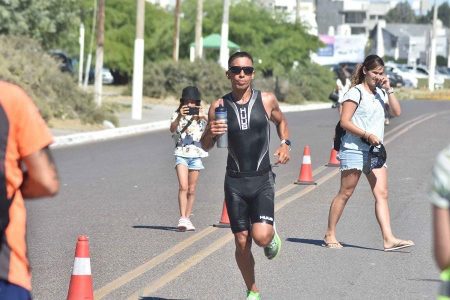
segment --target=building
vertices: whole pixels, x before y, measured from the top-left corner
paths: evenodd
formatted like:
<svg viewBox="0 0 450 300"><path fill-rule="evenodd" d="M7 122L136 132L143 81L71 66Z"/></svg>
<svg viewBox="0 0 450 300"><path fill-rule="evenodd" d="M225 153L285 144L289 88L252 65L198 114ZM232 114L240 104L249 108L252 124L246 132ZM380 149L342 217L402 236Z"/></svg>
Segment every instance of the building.
<svg viewBox="0 0 450 300"><path fill-rule="evenodd" d="M297 17L297 12L299 18L302 23L307 29L309 34L314 35L318 35L316 17L316 9L314 0L303 0L299 1L293 0L254 0L256 4L257 4L271 11L284 14L288 22L295 22ZM301 3L300 4L298 12L297 11L297 2Z"/></svg>
<svg viewBox="0 0 450 300"><path fill-rule="evenodd" d="M428 65L428 60L431 41L431 36L432 24L386 24L381 21L379 25L382 30L383 47L384 49L384 55L394 58L396 60L400 59L406 61L408 65L423 64ZM448 57L450 36L450 29L443 26L441 21L439 19L437 28L436 47L436 55L446 57ZM377 44L376 32L378 28L378 24L370 33L371 47L370 51L376 54Z"/></svg>
<svg viewBox="0 0 450 300"><path fill-rule="evenodd" d="M368 35L369 33L379 20L383 20L388 11L396 5L400 1L396 0L382 0L378 1L362 0L316 0L316 11L318 30L318 34L331 34L337 32L340 34L364 34Z"/></svg>

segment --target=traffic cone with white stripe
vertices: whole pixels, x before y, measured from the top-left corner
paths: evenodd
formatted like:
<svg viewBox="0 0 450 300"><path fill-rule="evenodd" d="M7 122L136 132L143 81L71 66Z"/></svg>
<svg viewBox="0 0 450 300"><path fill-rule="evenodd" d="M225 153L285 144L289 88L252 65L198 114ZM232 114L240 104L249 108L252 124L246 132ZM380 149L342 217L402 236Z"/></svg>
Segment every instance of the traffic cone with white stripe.
<svg viewBox="0 0 450 300"><path fill-rule="evenodd" d="M332 167L336 167L340 166L340 163L338 159L337 161L337 152L333 147L331 150L329 161L327 165L326 166Z"/></svg>
<svg viewBox="0 0 450 300"><path fill-rule="evenodd" d="M229 228L230 226L230 222L225 201L224 199L222 213L221 218L218 224L215 224L212 226L216 227L225 228Z"/></svg>
<svg viewBox="0 0 450 300"><path fill-rule="evenodd" d="M89 240L87 236L81 235L78 239L76 246L74 265L69 287L68 293L67 300L89 300L94 299L93 294L93 283L91 273L90 261L89 248Z"/></svg>
<svg viewBox="0 0 450 300"><path fill-rule="evenodd" d="M312 168L311 161L310 148L307 144L307 146L305 146L304 151L302 163L299 176L296 182L294 182L295 184L304 185L313 185L317 184L314 180L312 174Z"/></svg>

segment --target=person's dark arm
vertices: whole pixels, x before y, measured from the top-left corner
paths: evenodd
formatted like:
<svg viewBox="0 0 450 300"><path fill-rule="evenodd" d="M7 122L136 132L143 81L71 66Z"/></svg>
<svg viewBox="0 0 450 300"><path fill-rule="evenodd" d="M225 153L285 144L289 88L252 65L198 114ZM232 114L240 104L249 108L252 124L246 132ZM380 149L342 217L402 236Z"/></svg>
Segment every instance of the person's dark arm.
<svg viewBox="0 0 450 300"><path fill-rule="evenodd" d="M22 160L26 167L26 171L24 173L24 177L23 182L20 188L22 194L24 198L35 198L49 196L54 196L59 190L59 182L57 170L48 146L23 158Z"/></svg>

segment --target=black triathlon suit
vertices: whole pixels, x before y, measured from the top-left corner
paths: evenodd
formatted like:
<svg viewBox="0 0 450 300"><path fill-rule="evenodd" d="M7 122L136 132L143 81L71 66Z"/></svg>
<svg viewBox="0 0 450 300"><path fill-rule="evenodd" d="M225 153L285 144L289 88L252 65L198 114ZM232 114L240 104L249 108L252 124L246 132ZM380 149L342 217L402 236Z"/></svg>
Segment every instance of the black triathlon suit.
<svg viewBox="0 0 450 300"><path fill-rule="evenodd" d="M251 97L247 104L240 105L234 101L231 92L223 97L227 112L228 134L228 150L227 167L224 186L225 197L231 228L233 233L249 230L252 223L268 223L273 225L274 217L274 175L271 170L269 152L270 123L262 102L261 92L253 89Z"/></svg>

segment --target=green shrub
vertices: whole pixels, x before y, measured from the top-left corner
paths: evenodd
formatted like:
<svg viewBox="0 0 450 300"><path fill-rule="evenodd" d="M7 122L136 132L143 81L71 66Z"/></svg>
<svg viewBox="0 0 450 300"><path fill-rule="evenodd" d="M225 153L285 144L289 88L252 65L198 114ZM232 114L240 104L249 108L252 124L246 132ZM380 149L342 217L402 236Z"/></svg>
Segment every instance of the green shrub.
<svg viewBox="0 0 450 300"><path fill-rule="evenodd" d="M288 74L281 76L261 78L257 75L254 84L255 88L274 93L280 102L284 102L294 104L303 103L307 101L329 101L328 96L335 87L335 79L333 73L328 68L312 63L304 62L299 64L296 68L291 70Z"/></svg>
<svg viewBox="0 0 450 300"><path fill-rule="evenodd" d="M88 123L100 123L104 120L108 120L116 124L118 123L117 118L109 107L105 108L97 108L92 95L80 89L75 82L73 77L66 73L62 73L59 69L57 61L47 54L37 42L28 38L9 36L0 36L0 75L0 79L12 82L22 87L33 99L40 110L42 115L47 121L53 118L58 119L79 119L83 122Z"/></svg>
<svg viewBox="0 0 450 300"><path fill-rule="evenodd" d="M298 67L294 69L288 74L289 84L289 89L286 98L286 102L293 103L297 103L305 101L329 101L328 97L330 93L335 87L335 78L333 73L328 68L309 62L301 62Z"/></svg>
<svg viewBox="0 0 450 300"><path fill-rule="evenodd" d="M214 100L229 92L231 87L230 82L226 79L225 72L216 62L208 61L202 61L193 63L185 60L176 63L169 61L158 62L147 64L144 69L144 81L143 92L146 96L158 98L163 98L169 96L179 97L183 88L188 85L195 85L200 89L203 99L209 103ZM312 63L305 62L300 64L297 68L284 76L270 77L263 77L260 70L256 69L255 79L253 83L254 88L261 90L275 93L279 101L290 103L301 103L305 101L329 101L328 96L334 87L335 82L333 73L326 68Z"/></svg>
<svg viewBox="0 0 450 300"><path fill-rule="evenodd" d="M198 87L202 95L203 100L209 103L227 93L230 89L230 84L225 75L225 71L217 63L210 61L201 61L193 63L187 60L183 60L176 63L169 61L163 61L146 64L144 68L144 79L143 94L150 97L161 98L169 96L180 97L182 89L190 84Z"/></svg>

